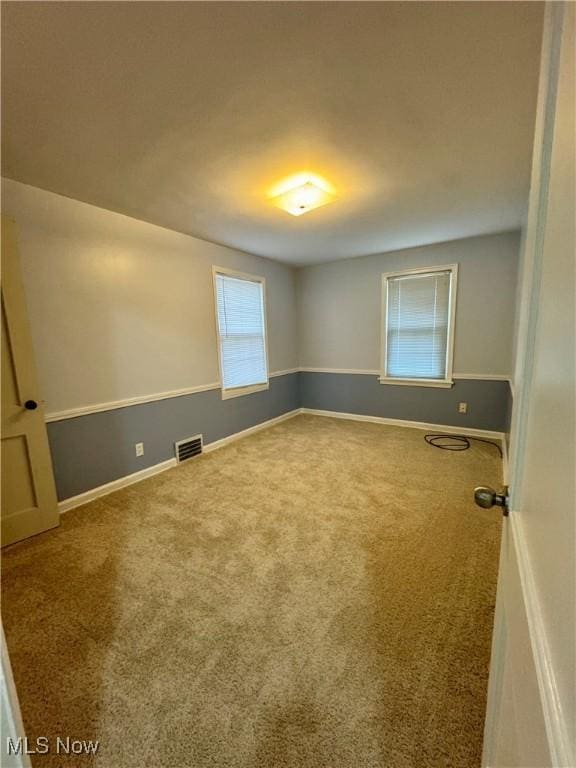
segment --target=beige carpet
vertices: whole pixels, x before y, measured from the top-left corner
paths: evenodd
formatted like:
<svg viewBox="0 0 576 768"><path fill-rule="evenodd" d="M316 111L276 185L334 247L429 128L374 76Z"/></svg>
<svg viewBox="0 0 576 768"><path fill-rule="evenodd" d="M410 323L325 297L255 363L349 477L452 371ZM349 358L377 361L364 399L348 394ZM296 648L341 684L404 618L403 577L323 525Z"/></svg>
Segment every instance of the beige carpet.
<svg viewBox="0 0 576 768"><path fill-rule="evenodd" d="M450 453L426 445L422 431L317 417L300 416L64 515L60 529L6 549L3 559L3 617L28 735L101 740L96 758L35 757L33 765L114 768L476 768L480 759L501 519L497 510L479 510L471 501L472 488L481 482L498 485L501 468L496 449L478 443L468 452Z"/></svg>

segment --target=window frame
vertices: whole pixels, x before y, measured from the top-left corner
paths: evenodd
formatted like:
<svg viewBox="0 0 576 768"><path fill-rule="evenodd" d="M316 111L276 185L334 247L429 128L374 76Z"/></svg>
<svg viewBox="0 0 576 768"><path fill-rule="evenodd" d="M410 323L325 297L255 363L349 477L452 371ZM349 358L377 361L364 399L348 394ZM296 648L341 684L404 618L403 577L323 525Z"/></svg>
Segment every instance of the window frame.
<svg viewBox="0 0 576 768"><path fill-rule="evenodd" d="M268 338L266 288L266 278L228 268L212 265L212 275L214 302L214 313L219 372L219 381L221 396L223 400L251 394L269 389L270 372L269 367ZM222 364L221 339L218 316L217 276L220 275L257 283L262 286L262 311L264 335L264 341L266 368L266 382L225 389L224 384L224 374Z"/></svg>
<svg viewBox="0 0 576 768"><path fill-rule="evenodd" d="M425 267L382 273L381 304L381 318L380 371L379 380L380 384L449 388L453 386L453 365L458 274L458 264L450 264L448 265ZM446 360L445 377L441 379L397 377L388 376L387 371L388 310L388 282L390 278L419 275L428 275L441 272L450 272L449 306L448 311L449 318L446 351Z"/></svg>

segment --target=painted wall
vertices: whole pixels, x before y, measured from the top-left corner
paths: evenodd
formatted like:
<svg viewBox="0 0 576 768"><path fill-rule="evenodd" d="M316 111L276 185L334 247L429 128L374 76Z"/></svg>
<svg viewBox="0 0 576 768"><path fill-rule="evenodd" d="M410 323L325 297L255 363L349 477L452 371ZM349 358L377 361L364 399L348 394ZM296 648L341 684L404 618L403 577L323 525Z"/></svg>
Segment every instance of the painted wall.
<svg viewBox="0 0 576 768"><path fill-rule="evenodd" d="M506 431L508 415L509 383L505 381L475 380L457 380L452 388L421 388L380 384L376 376L370 375L300 372L300 405L306 408L396 419L501 432ZM468 406L467 414L459 414L458 402L466 402Z"/></svg>
<svg viewBox="0 0 576 768"><path fill-rule="evenodd" d="M508 380L512 367L516 289L520 233L512 232L479 237L303 268L299 271L297 298L300 366L311 371L302 374L301 390L303 407L463 427L509 432L511 396ZM447 389L379 384L377 377L381 362L381 273L398 270L453 264L459 264L455 335L454 366L455 386ZM459 402L467 403L467 414L458 413Z"/></svg>
<svg viewBox="0 0 576 768"><path fill-rule="evenodd" d="M460 264L455 371L499 375L508 374L513 332L513 299L508 304L505 294L513 297L519 237L514 233L479 238L302 269L299 273L285 265L196 239L12 181L3 181L3 211L18 220L22 268L41 387L49 420L48 429L60 500L173 457L174 441L203 432L206 444L300 407L501 431L507 430L509 392L507 381L460 381L451 389L401 387L379 384L375 374L291 373L299 364L308 367L379 369L381 272L390 269L456 262ZM217 264L266 277L270 369L284 374L271 378L270 390L223 402L217 387L219 379L211 266ZM145 456L135 457L135 442L145 442ZM180 396L169 396L195 387L208 390ZM468 414L457 414L459 401L468 402ZM128 405L131 399L147 399L151 402Z"/></svg>
<svg viewBox="0 0 576 768"><path fill-rule="evenodd" d="M268 390L222 401L220 390L214 390L140 404L53 422L47 425L59 499L65 499L167 460L174 457L174 443L197 434L203 435L205 445L291 411L299 407L298 372L272 378ZM138 442L144 442L145 456L136 457L134 446Z"/></svg>
<svg viewBox="0 0 576 768"><path fill-rule="evenodd" d="M278 263L216 245L8 180L3 180L2 212L17 219L22 269L41 391L49 420L48 431L59 499L64 499L174 457L174 442L201 432L207 444L299 407L298 373L272 377L269 390L222 402L218 385L219 377L212 277L212 264L266 277L270 372L292 371L298 365L295 300L295 270ZM211 390L157 400L155 395L211 385ZM117 408L132 398L150 398L150 402ZM135 457L135 442L144 442L145 456ZM86 408L95 412L73 418L70 411Z"/></svg>
<svg viewBox="0 0 576 768"><path fill-rule="evenodd" d="M455 263L459 264L454 363L454 373L510 375L512 368L514 309L520 236L518 231L467 239L303 268L298 272L298 321L300 365L304 367L334 369L378 370L380 366L381 320L381 276L383 272Z"/></svg>
<svg viewBox="0 0 576 768"><path fill-rule="evenodd" d="M214 383L219 381L211 266L215 264L263 276L267 279L267 306L270 371L293 369L298 365L295 302L295 270L284 265L194 238L13 181L3 179L3 212L15 218L18 224L22 268L40 383L48 413Z"/></svg>

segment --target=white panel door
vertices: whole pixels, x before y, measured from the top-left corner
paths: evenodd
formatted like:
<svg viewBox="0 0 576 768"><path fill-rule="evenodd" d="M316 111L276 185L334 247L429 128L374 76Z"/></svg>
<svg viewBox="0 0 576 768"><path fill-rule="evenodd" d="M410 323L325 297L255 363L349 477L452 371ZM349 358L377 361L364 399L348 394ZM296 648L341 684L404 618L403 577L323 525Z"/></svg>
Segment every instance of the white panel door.
<svg viewBox="0 0 576 768"><path fill-rule="evenodd" d="M576 626L575 561L576 382L575 369L576 154L574 57L576 38L575 4L550 3L546 11L532 177L524 259L510 465L510 513L504 525L485 736L484 765L493 768L574 768L576 764L575 737Z"/></svg>
<svg viewBox="0 0 576 768"><path fill-rule="evenodd" d="M1 403L2 407L1 458L2 501L1 506L1 542L4 546L59 525L59 516L49 448L44 417L44 409L39 397L23 288L20 275L15 225L12 220L2 216L1 351Z"/></svg>

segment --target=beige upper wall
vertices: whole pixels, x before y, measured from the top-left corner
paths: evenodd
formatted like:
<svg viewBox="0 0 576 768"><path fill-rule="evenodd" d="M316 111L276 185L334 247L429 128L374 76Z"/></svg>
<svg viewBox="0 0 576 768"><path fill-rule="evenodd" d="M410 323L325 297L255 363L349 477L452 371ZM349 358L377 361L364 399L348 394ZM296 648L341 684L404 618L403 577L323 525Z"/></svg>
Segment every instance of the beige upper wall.
<svg viewBox="0 0 576 768"><path fill-rule="evenodd" d="M509 375L511 367L514 303L519 244L519 233L485 236L295 270L275 262L203 241L13 181L3 180L3 210L18 222L22 265L40 382L49 413L215 383L219 380L211 268L213 263L266 277L270 371L275 372L301 366L342 369L378 370L380 354L380 276L383 271L458 262L460 266L454 373Z"/></svg>
<svg viewBox="0 0 576 768"><path fill-rule="evenodd" d="M298 365L295 305L295 270L277 263L187 236L13 181L2 180L3 212L17 220L23 274L40 382L48 413L213 383L219 380L211 267L215 264L266 277L267 283L267 306L270 372L294 368Z"/></svg>
<svg viewBox="0 0 576 768"><path fill-rule="evenodd" d="M381 276L383 272L455 263L459 264L455 341L454 374L511 375L515 301L520 235L519 231L472 238L303 268L298 272L298 314L300 365L306 367L337 369L378 370L380 366L381 320Z"/></svg>

